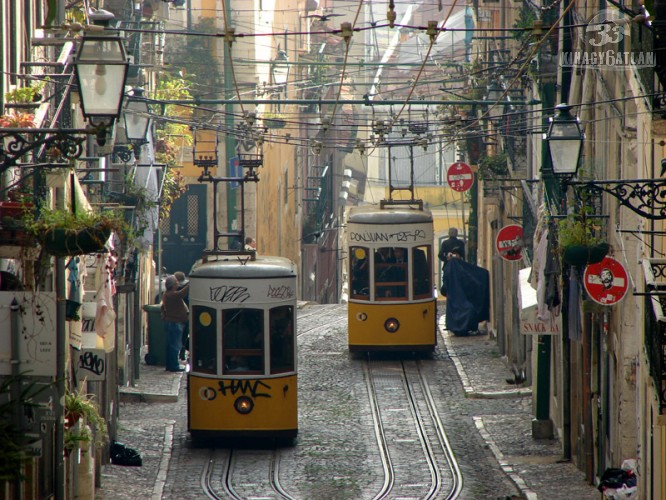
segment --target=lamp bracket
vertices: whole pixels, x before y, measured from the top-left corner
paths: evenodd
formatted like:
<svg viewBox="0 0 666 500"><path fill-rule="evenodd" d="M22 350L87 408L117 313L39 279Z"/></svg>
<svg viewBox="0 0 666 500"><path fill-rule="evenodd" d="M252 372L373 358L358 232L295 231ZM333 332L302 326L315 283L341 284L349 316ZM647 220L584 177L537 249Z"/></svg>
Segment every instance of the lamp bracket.
<svg viewBox="0 0 666 500"><path fill-rule="evenodd" d="M649 220L666 220L666 179L629 179L625 180L583 181L573 181L567 183L579 191L586 191L593 194L606 193L617 199L620 204L628 208L640 216Z"/></svg>
<svg viewBox="0 0 666 500"><path fill-rule="evenodd" d="M14 129L7 128L0 131L0 174L12 167L18 165L18 160L24 156L44 146L57 149L60 158L69 159L77 159L84 153L84 145L87 135L96 135L98 132L96 128L84 129L19 128Z"/></svg>
<svg viewBox="0 0 666 500"><path fill-rule="evenodd" d="M117 163L116 159L120 159L122 163L129 163L133 155L133 149L132 149L126 145L115 145L112 154L113 162Z"/></svg>

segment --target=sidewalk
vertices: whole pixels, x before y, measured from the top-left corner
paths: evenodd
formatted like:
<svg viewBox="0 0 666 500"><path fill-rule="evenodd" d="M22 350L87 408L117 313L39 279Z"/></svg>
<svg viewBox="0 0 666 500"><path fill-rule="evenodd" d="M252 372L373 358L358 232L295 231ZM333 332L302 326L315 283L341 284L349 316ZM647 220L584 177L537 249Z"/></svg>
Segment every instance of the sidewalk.
<svg viewBox="0 0 666 500"><path fill-rule="evenodd" d="M600 493L594 486L587 484L583 472L577 469L573 463L561 461L562 454L560 441L556 440L536 440L532 438L532 391L530 387L510 385L505 381L514 377L499 353L496 341L488 335L461 337L452 334L443 328L445 321L441 317L440 327L447 352L455 365L467 398L480 398L507 399L507 405L515 405L515 401L522 400L521 411L517 413L473 416L476 427L503 470L527 500L581 499L600 499Z"/></svg>

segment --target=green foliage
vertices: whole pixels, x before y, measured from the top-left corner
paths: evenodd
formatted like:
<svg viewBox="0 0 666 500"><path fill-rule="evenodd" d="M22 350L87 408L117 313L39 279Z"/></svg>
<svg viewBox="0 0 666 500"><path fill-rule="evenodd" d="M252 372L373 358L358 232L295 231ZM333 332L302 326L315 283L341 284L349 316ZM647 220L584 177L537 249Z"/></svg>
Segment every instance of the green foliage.
<svg viewBox="0 0 666 500"><path fill-rule="evenodd" d="M211 59L217 57L218 44L213 37L185 37L178 35L167 35L165 47L165 59L169 64L169 68L173 77L179 77L188 80L188 91L194 97L210 97L212 93L217 93L222 85L222 75L217 64L211 64ZM215 25L216 21L214 18L205 18L192 26L192 32L214 34L218 31Z"/></svg>
<svg viewBox="0 0 666 500"><path fill-rule="evenodd" d="M172 169L167 169L165 173L164 180L160 202L160 208L159 213L160 219L166 220L169 216L173 203L186 191L186 185L182 176L178 170Z"/></svg>
<svg viewBox="0 0 666 500"><path fill-rule="evenodd" d="M506 153L503 152L495 155L482 156L479 161L478 168L479 177L484 180L495 179L499 177L503 177L509 175L508 158Z"/></svg>
<svg viewBox="0 0 666 500"><path fill-rule="evenodd" d="M534 22L538 19L535 10L526 3L524 3L519 10L518 18L512 28L519 29L531 29ZM526 41L531 35L531 31L515 31L511 33L514 39L521 41Z"/></svg>
<svg viewBox="0 0 666 500"><path fill-rule="evenodd" d="M569 214L567 217L558 221L558 241L561 249L565 249L572 246L594 246L604 241L595 234L594 227L589 218L584 214Z"/></svg>
<svg viewBox="0 0 666 500"><path fill-rule="evenodd" d="M5 101L9 103L22 104L37 102L38 101L45 86L49 79L47 76L44 80L33 82L30 86L16 88L5 93L4 96Z"/></svg>
<svg viewBox="0 0 666 500"><path fill-rule="evenodd" d="M285 128L286 122L283 113L271 112L263 112L262 117L264 126L268 128Z"/></svg>
<svg viewBox="0 0 666 500"><path fill-rule="evenodd" d="M36 218L30 214L24 218L25 227L29 232L38 237L55 228L61 228L66 230L66 232L75 232L92 227L96 226L111 230L119 234L121 237L130 232L130 228L124 220L122 216L112 211L94 212L77 211L76 213L70 211L66 209L52 209L42 208L38 213Z"/></svg>
<svg viewBox="0 0 666 500"><path fill-rule="evenodd" d="M22 479L21 466L31 457L28 453L29 448L37 439L28 436L25 429L21 428L17 425L16 414L22 415L25 406L36 406L31 400L48 386L38 387L34 384L23 384L24 376L19 376L3 378L0 384L0 482L18 480ZM12 400L10 396L13 384L21 384L20 396L18 400Z"/></svg>
<svg viewBox="0 0 666 500"><path fill-rule="evenodd" d="M67 390L65 397L65 410L67 421L65 428L65 449L72 449L82 443L87 443L91 441L93 436L84 424L88 424L94 432L95 442L97 446L103 446L108 440L108 428L105 420L100 413L98 404L94 400L94 396L85 393L82 387L78 390ZM84 420L79 424L74 426L80 419Z"/></svg>

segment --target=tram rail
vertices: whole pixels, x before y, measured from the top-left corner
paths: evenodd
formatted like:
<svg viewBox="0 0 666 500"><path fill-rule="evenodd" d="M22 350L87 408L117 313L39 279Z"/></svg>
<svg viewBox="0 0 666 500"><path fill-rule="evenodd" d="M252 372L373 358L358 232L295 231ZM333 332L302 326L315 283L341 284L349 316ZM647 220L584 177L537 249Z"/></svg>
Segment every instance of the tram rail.
<svg viewBox="0 0 666 500"><path fill-rule="evenodd" d="M427 499L445 498L451 500L458 498L462 490L463 477L440 418L426 378L423 374L419 361L407 360L377 361L368 358L363 362L378 448L384 474L382 486L372 499L377 500L391 496L406 496ZM423 462L428 478L415 476L414 472L423 468L413 466L417 446L423 454L418 463ZM408 409L412 418L405 418L403 409Z"/></svg>

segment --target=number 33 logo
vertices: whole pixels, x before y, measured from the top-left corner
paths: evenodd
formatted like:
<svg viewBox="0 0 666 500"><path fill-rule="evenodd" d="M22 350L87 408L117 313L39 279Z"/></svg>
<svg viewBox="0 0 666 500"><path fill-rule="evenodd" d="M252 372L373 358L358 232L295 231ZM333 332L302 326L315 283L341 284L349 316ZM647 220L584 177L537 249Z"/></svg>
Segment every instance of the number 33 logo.
<svg viewBox="0 0 666 500"><path fill-rule="evenodd" d="M604 24L588 25L586 32L590 34L589 42L591 46L598 47L609 44L615 44L619 42L623 39L624 28L612 22L608 22Z"/></svg>

